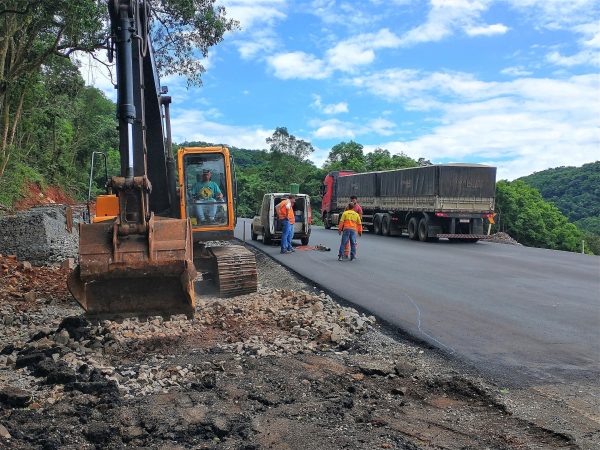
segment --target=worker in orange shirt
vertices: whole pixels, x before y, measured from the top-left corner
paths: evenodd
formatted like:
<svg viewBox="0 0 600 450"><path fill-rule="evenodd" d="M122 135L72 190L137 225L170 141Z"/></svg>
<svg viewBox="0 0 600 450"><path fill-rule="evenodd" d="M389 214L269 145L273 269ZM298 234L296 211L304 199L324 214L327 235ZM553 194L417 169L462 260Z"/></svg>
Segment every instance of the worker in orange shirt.
<svg viewBox="0 0 600 450"><path fill-rule="evenodd" d="M281 254L283 254L295 251L292 246L291 242L293 238L295 218L293 207L295 203L295 195L289 195L286 199L282 200L276 207L276 211L279 219L282 225Z"/></svg>
<svg viewBox="0 0 600 450"><path fill-rule="evenodd" d="M356 246L357 234L362 236L362 222L358 213L354 209L354 203L349 203L341 217L338 227L338 232L342 237L341 243L338 255L338 259L340 262L343 258L344 250L348 241L350 242L350 261L356 259Z"/></svg>
<svg viewBox="0 0 600 450"><path fill-rule="evenodd" d="M350 198L350 202L354 205L353 209L360 217L362 222L363 215L363 212L362 207L358 204L356 196L351 196ZM348 241L345 248L344 253L344 259L348 259L350 252L350 241ZM358 241L356 242L355 253L355 257L357 256L358 246Z"/></svg>

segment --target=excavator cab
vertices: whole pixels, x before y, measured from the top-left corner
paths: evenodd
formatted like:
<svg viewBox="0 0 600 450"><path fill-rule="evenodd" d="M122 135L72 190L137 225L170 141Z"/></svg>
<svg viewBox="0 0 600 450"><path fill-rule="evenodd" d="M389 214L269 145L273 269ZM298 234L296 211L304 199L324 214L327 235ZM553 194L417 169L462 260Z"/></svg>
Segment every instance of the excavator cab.
<svg viewBox="0 0 600 450"><path fill-rule="evenodd" d="M181 148L178 153L179 179L181 188L180 197L182 218L189 218L192 225L193 236L195 241L224 240L232 239L236 218L234 213L235 195L235 185L234 178L229 150L224 147L199 147L191 148Z"/></svg>
<svg viewBox="0 0 600 450"><path fill-rule="evenodd" d="M236 221L236 213L237 189L234 163L227 147L218 147L183 147L178 152L178 158L180 197L180 217L189 219L192 231L194 264L202 279L212 281L221 297L228 297L257 292L257 276L255 255L243 246L232 243Z"/></svg>

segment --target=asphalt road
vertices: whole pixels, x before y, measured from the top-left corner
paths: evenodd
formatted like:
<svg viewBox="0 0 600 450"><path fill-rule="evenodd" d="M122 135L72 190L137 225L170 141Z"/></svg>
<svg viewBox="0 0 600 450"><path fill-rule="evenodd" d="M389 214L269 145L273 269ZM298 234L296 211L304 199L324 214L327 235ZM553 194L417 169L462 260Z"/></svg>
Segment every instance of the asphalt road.
<svg viewBox="0 0 600 450"><path fill-rule="evenodd" d="M243 239L242 224L246 225L246 240L288 267L350 302L360 306L413 336L467 361L482 371L520 383L567 382L582 378L594 380L600 378L600 257L557 251L483 242L474 244L449 242L425 243L411 241L404 237L387 237L365 234L360 239L358 260L337 262L337 253L340 241L337 231L313 227L310 245L322 244L332 248L331 252L298 251L280 256L278 247L250 241L250 220L239 221L236 236Z"/></svg>

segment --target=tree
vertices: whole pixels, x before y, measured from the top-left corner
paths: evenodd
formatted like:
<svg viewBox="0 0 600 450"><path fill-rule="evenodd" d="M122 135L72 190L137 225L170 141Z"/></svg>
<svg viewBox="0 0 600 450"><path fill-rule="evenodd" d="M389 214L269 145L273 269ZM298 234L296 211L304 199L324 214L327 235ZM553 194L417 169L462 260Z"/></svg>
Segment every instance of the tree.
<svg viewBox="0 0 600 450"><path fill-rule="evenodd" d="M401 168L418 167L418 162L403 153L391 155L389 151L385 149L377 148L375 150L365 155L365 159L367 171L376 171L397 169Z"/></svg>
<svg viewBox="0 0 600 450"><path fill-rule="evenodd" d="M549 169L521 178L527 184L539 190L544 199L554 204L573 222L586 231L600 235L600 160L580 167L560 167Z"/></svg>
<svg viewBox="0 0 600 450"><path fill-rule="evenodd" d="M367 167L362 145L353 141L342 142L333 146L324 165L324 166L328 171L345 169L357 172L365 172Z"/></svg>
<svg viewBox="0 0 600 450"><path fill-rule="evenodd" d="M106 0L3 0L0 9L0 179L7 166L15 147L15 138L28 93L32 90L40 73L53 57L68 58L76 51L92 53L100 49L108 49L110 30L109 14ZM181 74L186 76L190 83L200 83L200 77L204 69L197 55L198 50L205 57L209 48L222 40L225 32L238 26L236 22L227 18L223 7L214 7L215 0L155 0L151 5L149 28L156 51L155 59L160 72L164 74Z"/></svg>
<svg viewBox="0 0 600 450"><path fill-rule="evenodd" d="M574 224L568 222L567 218L552 204L544 200L538 191L520 180L509 182L501 180L497 183L496 202L496 209L499 214L499 222L496 228L500 227L501 231L506 231L524 245L554 249L566 250L575 252L580 251L581 245L584 235Z"/></svg>
<svg viewBox="0 0 600 450"><path fill-rule="evenodd" d="M289 133L286 127L277 127L272 136L266 139L267 144L269 144L271 152L275 154L285 154L293 156L301 160L305 160L308 156L314 152L313 146L308 142L297 138Z"/></svg>

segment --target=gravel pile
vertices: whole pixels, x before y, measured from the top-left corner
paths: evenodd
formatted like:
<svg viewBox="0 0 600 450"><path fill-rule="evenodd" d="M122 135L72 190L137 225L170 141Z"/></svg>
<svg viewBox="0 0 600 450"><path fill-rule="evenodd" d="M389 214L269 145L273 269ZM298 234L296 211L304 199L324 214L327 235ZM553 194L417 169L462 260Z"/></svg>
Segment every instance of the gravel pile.
<svg viewBox="0 0 600 450"><path fill-rule="evenodd" d="M504 232L499 232L490 236L490 238L486 241L491 242L500 243L512 245L522 245L508 234Z"/></svg>
<svg viewBox="0 0 600 450"><path fill-rule="evenodd" d="M200 302L193 320L180 315L166 319L160 316L143 319L131 318L120 321L104 321L92 324L80 315L64 317L67 313L77 312L77 308L48 306L43 298L38 300L39 306L22 312L18 305L8 304L0 308L0 317L5 325L0 334L0 383L29 392L32 401L51 404L61 398L65 391L79 390L86 393L109 389L119 391L126 398L168 392L173 389L188 389L212 384L216 368L208 363L181 366L171 362L176 356L186 353L192 345L197 352L234 354L240 357L256 358L338 350L347 346L376 322L373 316L368 317L350 308L340 306L325 294L263 288L257 293L231 299L208 298Z"/></svg>
<svg viewBox="0 0 600 450"><path fill-rule="evenodd" d="M26 260L35 265L49 265L59 263L68 258L77 258L78 250L78 230L77 223L74 223L71 232L67 231L66 220L66 205L53 205L36 207L26 211L22 211L10 216L0 216L0 254L16 255L20 260Z"/></svg>

